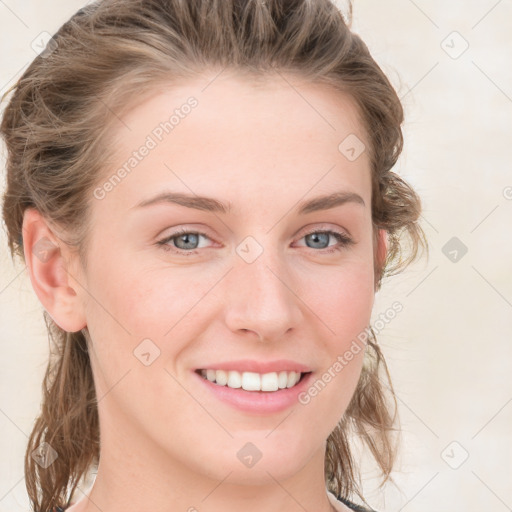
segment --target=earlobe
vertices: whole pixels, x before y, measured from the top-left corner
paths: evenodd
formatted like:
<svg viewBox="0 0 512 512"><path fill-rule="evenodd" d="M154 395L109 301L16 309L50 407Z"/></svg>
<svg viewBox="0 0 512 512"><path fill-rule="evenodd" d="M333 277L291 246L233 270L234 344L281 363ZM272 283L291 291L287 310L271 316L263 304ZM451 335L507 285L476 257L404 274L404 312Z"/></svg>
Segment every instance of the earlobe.
<svg viewBox="0 0 512 512"><path fill-rule="evenodd" d="M69 261L66 260L66 256L70 256L64 243L56 237L41 214L35 208L28 208L24 213L22 232L23 232L23 245L25 260L33 289L45 309L57 325L67 332L75 332L85 327L86 323L83 305L80 300L80 296L75 289L76 283L69 269Z"/></svg>

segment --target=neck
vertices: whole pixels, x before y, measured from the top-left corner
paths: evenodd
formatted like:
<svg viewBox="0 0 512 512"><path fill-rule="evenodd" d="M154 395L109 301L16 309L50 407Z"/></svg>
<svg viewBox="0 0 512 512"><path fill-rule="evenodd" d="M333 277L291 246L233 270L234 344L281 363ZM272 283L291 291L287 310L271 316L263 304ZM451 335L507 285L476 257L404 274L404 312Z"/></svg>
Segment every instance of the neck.
<svg viewBox="0 0 512 512"><path fill-rule="evenodd" d="M210 512L262 512L303 512L308 509L317 512L331 512L333 507L327 493L324 477L324 466L325 444L321 446L298 472L287 471L287 468L267 468L259 463L249 469L240 464L239 470L217 468L214 461L208 464L206 459L200 472L171 456L149 442L130 442L116 430L103 427L101 457L95 481L87 497L83 498L70 512L96 512L100 510L111 512L126 512L144 510L197 512L203 510Z"/></svg>

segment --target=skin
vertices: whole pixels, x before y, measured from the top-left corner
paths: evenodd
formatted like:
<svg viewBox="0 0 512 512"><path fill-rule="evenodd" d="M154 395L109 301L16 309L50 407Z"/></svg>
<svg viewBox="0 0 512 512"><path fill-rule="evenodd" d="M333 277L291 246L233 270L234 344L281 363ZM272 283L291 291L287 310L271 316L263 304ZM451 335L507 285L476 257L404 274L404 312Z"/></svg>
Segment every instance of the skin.
<svg viewBox="0 0 512 512"><path fill-rule="evenodd" d="M248 79L225 72L212 82L214 75L160 90L125 114L114 137L118 153L111 171L120 167L155 128L192 95L199 103L103 200L92 198L92 238L87 250L87 273L35 209L26 211L23 228L26 261L34 291L58 326L73 333L87 326L91 341L90 354L97 394L101 434L101 462L91 493L69 509L74 512L157 510L221 512L331 511L323 477L326 440L346 410L362 369L363 349L306 406L298 403L283 412L261 415L243 412L212 397L191 372L215 361L291 359L311 366L318 379L368 325L374 300L374 258L384 259L386 248L383 230L375 244L372 230L370 165L367 151L351 162L337 149L342 140L354 133L368 146L353 100L324 86L272 75L256 86ZM138 209L134 205L165 190L208 196L233 205L231 214L214 213L169 203ZM300 201L336 191L359 193L365 204L349 202L334 208L299 216L295 209ZM177 239L167 242L168 252L155 243L182 228L203 231L209 236L189 241L190 250ZM249 235L261 245L263 253L250 265L234 250ZM326 250L341 246L333 235L319 240L306 236L310 230L330 229L352 237L354 243L329 254ZM160 349L160 355L147 367L132 352L147 337ZM263 456L252 468L245 467L235 455L248 441L257 446ZM31 250L44 236L56 245L50 259L42 262ZM194 252L189 256L172 253L172 249Z"/></svg>

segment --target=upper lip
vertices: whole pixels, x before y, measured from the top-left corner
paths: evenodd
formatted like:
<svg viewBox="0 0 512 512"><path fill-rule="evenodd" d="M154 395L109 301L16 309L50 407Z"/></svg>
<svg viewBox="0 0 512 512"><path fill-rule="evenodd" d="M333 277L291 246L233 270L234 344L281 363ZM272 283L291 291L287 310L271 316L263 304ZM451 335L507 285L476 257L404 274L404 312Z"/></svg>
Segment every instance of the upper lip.
<svg viewBox="0 0 512 512"><path fill-rule="evenodd" d="M282 359L280 360L268 361L240 360L221 362L206 364L198 369L228 370L244 372L253 372L262 374L283 371L294 371L298 373L307 373L313 371L308 366L291 360Z"/></svg>

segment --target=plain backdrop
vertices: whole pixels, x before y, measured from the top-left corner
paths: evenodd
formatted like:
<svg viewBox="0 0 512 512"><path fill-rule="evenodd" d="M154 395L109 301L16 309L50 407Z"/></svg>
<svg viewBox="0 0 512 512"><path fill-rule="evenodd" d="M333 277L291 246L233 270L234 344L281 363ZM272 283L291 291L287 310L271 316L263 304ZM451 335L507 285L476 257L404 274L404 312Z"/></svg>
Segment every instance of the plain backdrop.
<svg viewBox="0 0 512 512"><path fill-rule="evenodd" d="M405 106L405 149L395 169L417 189L425 205L421 221L430 242L430 255L398 276L388 279L375 299L375 319L396 300L404 309L379 332L378 339L386 355L398 398L402 430L402 451L393 477L396 484L378 490L375 467L364 461L365 498L380 512L471 512L512 510L512 268L512 30L512 2L508 0L455 1L425 0L355 0L353 29L360 34L394 85ZM19 261L13 266L7 248L4 230L0 233L0 512L29 510L23 474L23 458L27 440L40 405L42 380L48 356L48 343L40 304L32 289L25 267ZM36 54L32 46L42 32L52 33L86 2L75 0L0 0L0 94L16 81Z"/></svg>

